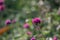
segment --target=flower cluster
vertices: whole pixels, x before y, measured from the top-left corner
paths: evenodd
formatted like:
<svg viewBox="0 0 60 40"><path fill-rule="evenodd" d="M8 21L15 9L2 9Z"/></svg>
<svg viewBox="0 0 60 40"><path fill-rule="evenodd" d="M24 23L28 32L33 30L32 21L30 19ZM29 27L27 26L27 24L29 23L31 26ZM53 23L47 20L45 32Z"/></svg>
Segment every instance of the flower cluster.
<svg viewBox="0 0 60 40"><path fill-rule="evenodd" d="M3 11L5 8L4 0L0 0L0 11Z"/></svg>
<svg viewBox="0 0 60 40"><path fill-rule="evenodd" d="M17 20L12 20L12 21L9 19L8 18L5 22L5 25L12 24L10 23L15 23L16 21Z"/></svg>
<svg viewBox="0 0 60 40"><path fill-rule="evenodd" d="M45 32L43 31L44 32L43 34L44 34L43 36L42 35L40 35L40 32L42 33L40 30L41 28L40 27L41 25L37 25L37 24L41 24L42 21L43 20L37 17L37 18L34 18L31 20L31 22L33 26L33 29L31 30L31 27L30 24L28 22L25 22L25 24L23 26L24 29L28 29L26 30L26 33L28 35L29 38L29 40L37 40L37 36L38 38L43 37L45 35L44 33L48 34L49 33L49 31L45 31ZM15 23L16 22L16 20L10 20L10 19L8 19L5 21L5 23L7 26L8 24ZM53 38L46 38L46 40L58 40L58 38L55 36ZM36 28L34 27L34 25L36 25ZM37 34L37 35L36 34ZM36 36L35 35L36 35ZM28 39L28 38L27 38Z"/></svg>
<svg viewBox="0 0 60 40"><path fill-rule="evenodd" d="M26 33L29 36L30 35L31 36L31 35L34 36L33 34L35 30L34 31L32 30L32 31L29 29L30 27L29 23L27 22L23 25L23 28L25 28L31 31L27 31L27 33ZM32 24L35 24L36 25L36 24L40 24L41 23L41 19L40 18L34 18L31 20L32 21ZM36 40L36 38L35 37L31 37L31 39L30 40ZM37 27L37 28L39 28ZM33 32L32 31L33 31Z"/></svg>

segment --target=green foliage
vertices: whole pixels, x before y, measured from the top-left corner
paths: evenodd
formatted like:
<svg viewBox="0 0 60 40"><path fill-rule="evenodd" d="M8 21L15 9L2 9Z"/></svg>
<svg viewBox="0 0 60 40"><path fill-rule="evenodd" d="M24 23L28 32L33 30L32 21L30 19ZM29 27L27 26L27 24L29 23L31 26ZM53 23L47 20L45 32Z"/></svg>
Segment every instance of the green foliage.
<svg viewBox="0 0 60 40"><path fill-rule="evenodd" d="M6 19L12 19L13 20L13 19L16 19L17 20L16 23L8 26L13 26L14 28L12 30L9 31L12 31L12 33L11 34L14 34L14 32L13 32L14 30L19 31L20 35L19 37L16 37L16 40L17 40L18 38L25 39L26 38L28 39L28 35L26 34L27 31L32 31L33 33L32 35L37 36L37 34L40 34L40 33L43 34L45 36L49 37L49 36L53 36L56 33L56 34L60 35L60 32L59 31L58 32L56 32L56 27L55 27L57 25L57 23L60 23L60 15L57 14L57 9L59 7L59 3L58 4L55 2L55 0L47 0L50 3L53 10L53 12L46 13L46 18L51 17L52 19L51 18L52 22L50 24L48 23L47 22L45 23L45 21L42 24L38 25L43 28L38 31L36 31L36 29L34 29L34 25L32 24L32 18L35 18L35 17L40 17L40 15L41 13L39 13L40 11L38 7L38 2L39 2L39 0L5 0L6 9L3 12L0 12L2 14L0 15L1 17L0 16L1 24L0 24L0 27L5 27L5 21ZM26 23L25 21L26 19L29 19L27 23L30 25L30 29L25 29L23 28L23 24ZM51 27L51 29L46 30L47 29L47 27ZM41 40L44 40L44 38L41 38ZM8 33L7 36L9 36ZM38 38L37 40L39 40ZM43 18L40 18L43 19ZM44 15L44 14L43 14ZM49 20L48 20L49 21ZM13 31L12 30L13 30Z"/></svg>

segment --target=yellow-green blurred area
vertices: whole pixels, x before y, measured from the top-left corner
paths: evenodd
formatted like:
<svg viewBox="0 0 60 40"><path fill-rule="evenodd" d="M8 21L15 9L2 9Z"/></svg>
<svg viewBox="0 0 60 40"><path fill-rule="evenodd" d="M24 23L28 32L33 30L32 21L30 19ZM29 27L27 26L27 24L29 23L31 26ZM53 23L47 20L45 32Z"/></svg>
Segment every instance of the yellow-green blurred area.
<svg viewBox="0 0 60 40"><path fill-rule="evenodd" d="M32 35L28 36L26 33L26 32L31 31L35 34L34 35L35 38L36 36L36 40L46 40L47 37L52 37L52 39L54 35L56 35L58 39L59 40L60 40L60 31L59 33L60 29L60 0L5 0L5 10L4 11L0 11L0 27L1 29L5 27L6 26L7 28L7 26L12 28L6 32L5 32L0 36L0 40L31 40L29 39L33 36ZM35 32L32 31L34 31L34 27L33 29L34 25L32 23L32 19L36 17L38 17L42 19L43 21L41 25L38 26L42 26L42 29L38 31L41 31L39 32L37 31ZM14 23L8 24L10 25L5 25L5 21L8 19L13 20L14 19L17 21ZM30 29L24 29L23 26L26 22L27 23L30 25ZM42 37L37 36L39 35L42 34ZM36 25L35 24L35 26L36 26Z"/></svg>

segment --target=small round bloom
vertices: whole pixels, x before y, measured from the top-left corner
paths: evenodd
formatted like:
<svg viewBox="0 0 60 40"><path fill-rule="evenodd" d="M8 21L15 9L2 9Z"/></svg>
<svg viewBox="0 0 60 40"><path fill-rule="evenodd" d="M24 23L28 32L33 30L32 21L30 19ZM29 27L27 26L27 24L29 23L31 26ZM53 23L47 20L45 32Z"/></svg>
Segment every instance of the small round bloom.
<svg viewBox="0 0 60 40"><path fill-rule="evenodd" d="M42 22L41 21L41 19L39 18L34 18L33 20L32 18L32 23L35 24Z"/></svg>
<svg viewBox="0 0 60 40"><path fill-rule="evenodd" d="M56 36L55 37L54 35L53 40L58 40Z"/></svg>
<svg viewBox="0 0 60 40"><path fill-rule="evenodd" d="M3 11L5 8L5 6L3 5L0 6L0 11Z"/></svg>
<svg viewBox="0 0 60 40"><path fill-rule="evenodd" d="M5 22L6 25L11 24L11 20L9 19L8 18Z"/></svg>
<svg viewBox="0 0 60 40"><path fill-rule="evenodd" d="M36 38L34 37L32 37L31 40L36 40Z"/></svg>
<svg viewBox="0 0 60 40"><path fill-rule="evenodd" d="M28 30L27 35L31 35L33 33L29 31Z"/></svg>
<svg viewBox="0 0 60 40"><path fill-rule="evenodd" d="M25 28L29 28L29 24L27 23L26 23L22 26Z"/></svg>

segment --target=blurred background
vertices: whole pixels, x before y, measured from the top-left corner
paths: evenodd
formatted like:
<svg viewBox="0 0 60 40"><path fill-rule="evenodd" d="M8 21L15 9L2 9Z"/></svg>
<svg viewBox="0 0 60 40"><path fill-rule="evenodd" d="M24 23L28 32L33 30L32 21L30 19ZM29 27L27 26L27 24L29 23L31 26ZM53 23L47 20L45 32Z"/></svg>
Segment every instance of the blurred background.
<svg viewBox="0 0 60 40"><path fill-rule="evenodd" d="M34 34L34 36L36 39L37 40L51 40L48 38L52 38L50 39L53 40L53 39L55 35L56 40L60 40L60 31L59 33L60 29L60 0L0 0L0 30L1 28L0 33L0 40L31 40L29 39L33 40L31 38ZM43 21L41 25L38 25L42 27L43 28L39 29L41 31L38 31L34 32L34 28L32 27L37 26L33 24L32 21L33 18L37 18L35 17L41 18L42 22ZM29 29L25 29L23 28L25 23L28 23L30 27ZM27 32L32 33L28 35Z"/></svg>

